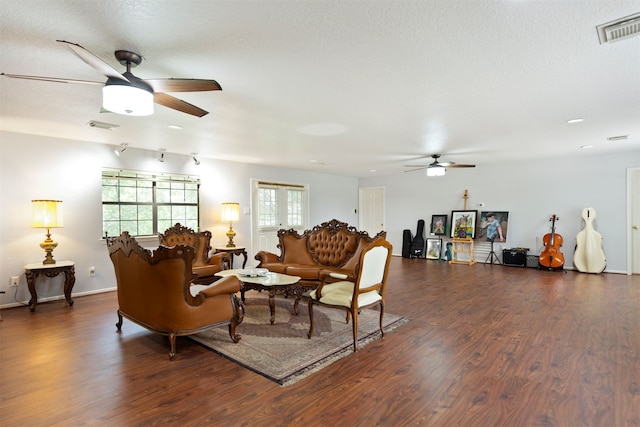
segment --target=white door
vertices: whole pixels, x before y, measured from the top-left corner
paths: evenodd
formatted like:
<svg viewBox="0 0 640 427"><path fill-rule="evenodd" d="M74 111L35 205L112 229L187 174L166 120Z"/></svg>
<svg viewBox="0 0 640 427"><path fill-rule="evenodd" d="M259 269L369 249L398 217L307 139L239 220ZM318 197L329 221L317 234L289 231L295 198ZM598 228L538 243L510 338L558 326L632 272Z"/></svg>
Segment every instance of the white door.
<svg viewBox="0 0 640 427"><path fill-rule="evenodd" d="M359 230L368 232L369 236L374 236L379 232L385 229L385 218L384 214L385 210L384 198L385 196L384 187L366 187L359 189Z"/></svg>
<svg viewBox="0 0 640 427"><path fill-rule="evenodd" d="M292 184L265 182L252 179L252 246L254 253L263 250L280 255L280 251L277 247L278 242L277 231L281 229L294 229L300 233L308 228L308 186Z"/></svg>
<svg viewBox="0 0 640 427"><path fill-rule="evenodd" d="M628 266L627 270L633 274L640 274L640 168L635 168L628 171L628 181L629 185L627 187L630 212L628 222L630 226L629 233L630 233L628 253Z"/></svg>

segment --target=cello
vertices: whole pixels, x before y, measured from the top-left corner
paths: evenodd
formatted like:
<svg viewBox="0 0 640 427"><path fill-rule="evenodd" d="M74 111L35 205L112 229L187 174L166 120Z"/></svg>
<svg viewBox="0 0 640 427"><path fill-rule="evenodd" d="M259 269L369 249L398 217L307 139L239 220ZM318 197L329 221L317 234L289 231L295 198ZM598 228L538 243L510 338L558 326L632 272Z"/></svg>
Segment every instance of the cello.
<svg viewBox="0 0 640 427"><path fill-rule="evenodd" d="M563 243L563 239L561 235L555 232L555 222L559 219L555 214L548 220L552 222L551 233L548 233L543 236L544 250L540 253L539 262L540 267L551 270L561 270L564 265L564 256L560 250Z"/></svg>

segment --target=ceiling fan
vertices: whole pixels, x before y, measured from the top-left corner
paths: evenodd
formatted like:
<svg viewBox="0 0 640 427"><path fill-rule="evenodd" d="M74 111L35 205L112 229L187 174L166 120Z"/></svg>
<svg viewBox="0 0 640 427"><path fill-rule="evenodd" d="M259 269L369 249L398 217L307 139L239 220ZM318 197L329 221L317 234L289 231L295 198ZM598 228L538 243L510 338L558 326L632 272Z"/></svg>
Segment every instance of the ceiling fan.
<svg viewBox="0 0 640 427"><path fill-rule="evenodd" d="M472 168L476 165L466 164L457 164L453 162L439 162L440 154L435 154L430 156L435 160L432 163L424 165L405 165L405 167L413 168L404 172L409 172L426 169L427 171L427 176L441 176L445 175L447 168Z"/></svg>
<svg viewBox="0 0 640 427"><path fill-rule="evenodd" d="M163 92L188 92L222 90L221 86L214 80L165 78L157 79L140 79L131 73L131 68L139 65L142 61L142 56L133 52L122 50L115 51L115 57L121 64L126 66L126 71L122 74L81 46L67 41L57 40L57 42L65 45L82 60L103 74L109 79L105 82L22 75L1 73L1 75L13 78L66 83L92 84L103 85L103 108L108 111L128 115L148 115L153 114L153 102L169 108L199 117L209 114L205 110Z"/></svg>

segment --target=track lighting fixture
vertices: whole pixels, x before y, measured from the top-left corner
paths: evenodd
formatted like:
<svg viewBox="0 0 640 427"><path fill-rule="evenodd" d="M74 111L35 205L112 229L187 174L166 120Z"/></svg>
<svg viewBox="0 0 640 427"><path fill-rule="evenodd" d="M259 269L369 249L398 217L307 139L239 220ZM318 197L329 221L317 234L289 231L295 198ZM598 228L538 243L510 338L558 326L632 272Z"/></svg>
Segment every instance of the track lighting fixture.
<svg viewBox="0 0 640 427"><path fill-rule="evenodd" d="M161 148L158 151L161 153L159 158L158 159L159 162L164 163L165 160L164 157L166 150L167 149Z"/></svg>
<svg viewBox="0 0 640 427"><path fill-rule="evenodd" d="M191 153L192 157L194 161L195 165L200 165L200 161L195 157L199 154L197 153Z"/></svg>
<svg viewBox="0 0 640 427"><path fill-rule="evenodd" d="M121 143L121 148L119 149L117 149L113 152L117 155L115 156L120 156L125 150L126 152L127 146L128 148L128 143Z"/></svg>

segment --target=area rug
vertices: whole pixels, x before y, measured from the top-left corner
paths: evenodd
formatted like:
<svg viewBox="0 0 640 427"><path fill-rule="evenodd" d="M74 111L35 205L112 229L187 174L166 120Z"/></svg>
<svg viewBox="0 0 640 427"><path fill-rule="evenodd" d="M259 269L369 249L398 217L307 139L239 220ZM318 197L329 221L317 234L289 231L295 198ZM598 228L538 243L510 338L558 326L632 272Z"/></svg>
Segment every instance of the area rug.
<svg viewBox="0 0 640 427"><path fill-rule="evenodd" d="M190 336L193 340L235 362L283 386L290 385L342 358L353 354L352 323L347 324L344 310L314 306L314 334L311 339L306 338L309 327L309 316L306 301L300 301L300 315L293 314L293 298L276 297L275 323L271 326L268 302L265 294L255 293L255 297L246 298L245 320L238 326L237 331L241 336L241 340L236 344L231 341L226 326L216 328ZM367 309L361 312L358 318L358 348L360 349L373 340L380 338L379 323L379 310ZM383 323L385 334L407 322L406 318L385 312Z"/></svg>

